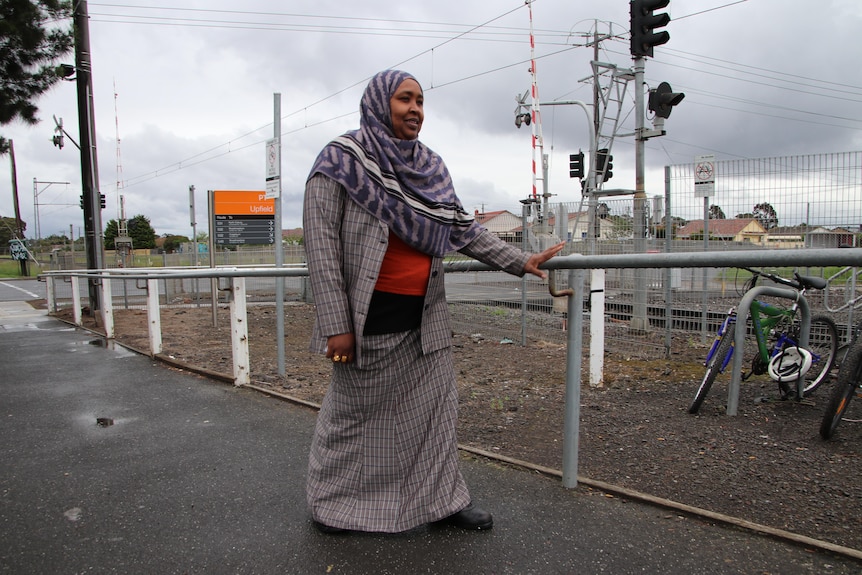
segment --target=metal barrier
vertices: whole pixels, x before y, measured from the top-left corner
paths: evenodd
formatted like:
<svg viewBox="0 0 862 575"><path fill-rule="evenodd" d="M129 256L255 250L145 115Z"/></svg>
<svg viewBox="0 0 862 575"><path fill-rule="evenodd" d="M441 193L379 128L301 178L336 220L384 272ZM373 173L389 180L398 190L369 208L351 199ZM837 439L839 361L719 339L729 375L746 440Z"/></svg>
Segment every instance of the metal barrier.
<svg viewBox="0 0 862 575"><path fill-rule="evenodd" d="M575 488L577 481L578 442L580 414L581 359L583 325L582 305L584 292L585 269L688 268L747 267L862 266L862 248L834 249L733 251L729 252L702 252L558 256L542 266L548 270L569 270L569 290L554 290L560 297L568 297L566 395L563 452L563 485ZM102 315L107 337L113 338L111 278L146 280L147 290L147 310L151 355L161 352L161 339L157 280L165 278L229 279L234 384L239 386L250 383L245 279L252 277L306 277L308 273L305 267L285 268L217 268L178 271L174 269L147 269L54 271L43 274L48 283L48 308L57 311L53 281L71 278L75 322L81 326L79 277L98 282L102 291ZM445 263L444 268L447 273L496 270L490 266L471 260ZM729 389L728 415L735 415L735 393Z"/></svg>

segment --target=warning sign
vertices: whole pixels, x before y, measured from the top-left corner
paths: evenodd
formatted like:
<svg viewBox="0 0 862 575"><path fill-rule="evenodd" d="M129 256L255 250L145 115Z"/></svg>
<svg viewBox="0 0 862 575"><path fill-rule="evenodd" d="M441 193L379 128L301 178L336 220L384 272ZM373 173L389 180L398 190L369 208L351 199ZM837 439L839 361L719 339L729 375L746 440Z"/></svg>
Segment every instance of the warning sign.
<svg viewBox="0 0 862 575"><path fill-rule="evenodd" d="M702 197L713 197L715 190L715 155L695 156L695 196Z"/></svg>

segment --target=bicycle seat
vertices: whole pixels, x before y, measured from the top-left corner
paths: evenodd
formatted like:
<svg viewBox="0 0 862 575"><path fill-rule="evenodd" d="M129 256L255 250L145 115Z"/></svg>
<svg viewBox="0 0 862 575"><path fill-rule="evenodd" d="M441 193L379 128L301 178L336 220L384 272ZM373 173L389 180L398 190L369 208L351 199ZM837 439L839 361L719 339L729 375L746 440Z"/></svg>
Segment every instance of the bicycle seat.
<svg viewBox="0 0 862 575"><path fill-rule="evenodd" d="M823 289L828 285L828 281L824 278L812 276L804 276L797 274L795 274L797 280L804 288Z"/></svg>

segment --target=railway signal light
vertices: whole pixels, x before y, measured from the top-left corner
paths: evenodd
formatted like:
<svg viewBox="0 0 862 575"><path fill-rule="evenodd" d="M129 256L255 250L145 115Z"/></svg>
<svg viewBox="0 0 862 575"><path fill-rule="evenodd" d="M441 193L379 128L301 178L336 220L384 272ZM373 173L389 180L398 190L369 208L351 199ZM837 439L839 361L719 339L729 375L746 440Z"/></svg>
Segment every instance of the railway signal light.
<svg viewBox="0 0 862 575"><path fill-rule="evenodd" d="M106 207L106 198L105 194L100 194L100 205L101 209L105 209Z"/></svg>
<svg viewBox="0 0 862 575"><path fill-rule="evenodd" d="M670 21L670 16L666 13L654 14L654 10L667 7L670 0L630 0L631 48L632 57L653 57L653 47L669 42L670 36L667 31L655 31L655 29L666 26Z"/></svg>
<svg viewBox="0 0 862 575"><path fill-rule="evenodd" d="M584 154L581 150L576 154L570 154L570 177L582 179L584 176Z"/></svg>
<svg viewBox="0 0 862 575"><path fill-rule="evenodd" d="M62 117L58 122L55 116L55 134L52 138L53 145L61 149L63 148L64 144L64 135L62 121Z"/></svg>
<svg viewBox="0 0 862 575"><path fill-rule="evenodd" d="M609 154L609 150L606 148L596 150L595 167L597 175L602 177L602 181L605 182L609 180L613 175L612 171L613 165L613 156Z"/></svg>
<svg viewBox="0 0 862 575"><path fill-rule="evenodd" d="M680 103L685 97L685 93L675 93L667 82L661 82L658 87L649 91L648 104L648 109L653 112L660 118L668 118L671 113L673 107Z"/></svg>

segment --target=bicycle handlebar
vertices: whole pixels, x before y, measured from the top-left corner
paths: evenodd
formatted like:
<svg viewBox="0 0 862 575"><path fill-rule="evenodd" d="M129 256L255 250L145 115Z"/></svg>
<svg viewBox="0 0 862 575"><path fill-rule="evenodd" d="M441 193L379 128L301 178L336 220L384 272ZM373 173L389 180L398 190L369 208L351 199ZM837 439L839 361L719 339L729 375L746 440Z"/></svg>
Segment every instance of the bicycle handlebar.
<svg viewBox="0 0 862 575"><path fill-rule="evenodd" d="M805 286L800 282L785 278L771 273L742 266L738 269L743 269L753 274L753 278L752 288L757 277L763 277L777 283L791 287L800 291ZM799 279L798 273L794 275Z"/></svg>
<svg viewBox="0 0 862 575"><path fill-rule="evenodd" d="M821 290L826 288L828 284L827 280L823 278L812 276L801 276L798 272L794 272L794 280L788 279L774 274L741 266L739 269L743 269L753 274L752 279L751 287L754 287L758 275L764 277L776 283L788 286L799 291L803 291L808 288Z"/></svg>

